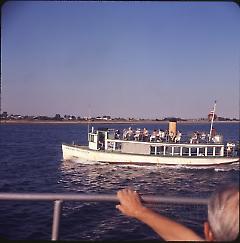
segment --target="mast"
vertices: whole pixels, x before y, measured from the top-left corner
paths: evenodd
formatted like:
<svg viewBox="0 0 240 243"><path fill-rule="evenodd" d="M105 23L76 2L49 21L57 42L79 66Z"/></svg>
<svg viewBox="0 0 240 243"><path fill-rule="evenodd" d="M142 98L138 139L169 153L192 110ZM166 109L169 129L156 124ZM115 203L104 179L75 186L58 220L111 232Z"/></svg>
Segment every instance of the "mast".
<svg viewBox="0 0 240 243"><path fill-rule="evenodd" d="M90 113L90 104L88 107L88 111L87 124L87 131L88 143L89 141L89 127Z"/></svg>
<svg viewBox="0 0 240 243"><path fill-rule="evenodd" d="M213 121L214 121L216 106L216 101L215 99L214 106L212 113L212 116L210 129L209 138L209 142L210 142L212 135Z"/></svg>

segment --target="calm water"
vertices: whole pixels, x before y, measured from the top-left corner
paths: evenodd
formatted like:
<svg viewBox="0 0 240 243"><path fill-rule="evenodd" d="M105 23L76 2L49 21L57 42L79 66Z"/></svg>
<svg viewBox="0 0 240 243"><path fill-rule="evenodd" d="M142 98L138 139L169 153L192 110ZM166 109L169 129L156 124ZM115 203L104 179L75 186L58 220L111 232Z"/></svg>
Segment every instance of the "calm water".
<svg viewBox="0 0 240 243"><path fill-rule="evenodd" d="M85 165L62 161L61 142L71 143L73 142L87 144L87 125L52 125L42 124L8 125L0 124L0 192L25 192L106 193L112 194L122 188L131 187L145 194L173 196L206 197L220 185L224 183L239 182L239 169L237 165L222 166L216 169L212 168L191 168L162 166L144 167L113 166L105 165ZM60 234L60 240L136 240L161 239L150 228L135 220L121 215L115 208L115 203L97 203L65 202L61 219ZM0 201L0 238L13 239L51 239L52 214L53 208L51 202L8 202ZM202 236L202 224L207 216L205 206L148 205L163 214L174 218L192 228ZM235 141L239 140L239 124L216 124L215 127L218 132L222 133L225 139ZM205 124L192 125L188 124L179 124L177 128L185 134L189 134L193 131L209 131L209 125ZM132 125L133 129L146 127L150 130L156 128L166 129L168 125ZM123 129L128 125L104 125L104 127Z"/></svg>

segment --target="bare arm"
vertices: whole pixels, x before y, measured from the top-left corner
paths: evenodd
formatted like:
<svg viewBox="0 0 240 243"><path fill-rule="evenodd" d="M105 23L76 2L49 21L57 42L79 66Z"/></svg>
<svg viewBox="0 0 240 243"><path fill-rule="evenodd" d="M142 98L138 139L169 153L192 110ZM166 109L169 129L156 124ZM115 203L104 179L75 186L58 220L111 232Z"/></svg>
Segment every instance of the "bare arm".
<svg viewBox="0 0 240 243"><path fill-rule="evenodd" d="M165 240L170 241L179 241L183 240L188 241L203 241L203 239L190 229L166 217L161 215L146 207L142 205L139 195L136 192L129 189L122 189L124 190L118 191L117 196L120 200L120 204L116 206L123 214L128 216L133 217L143 222L149 226L158 234Z"/></svg>

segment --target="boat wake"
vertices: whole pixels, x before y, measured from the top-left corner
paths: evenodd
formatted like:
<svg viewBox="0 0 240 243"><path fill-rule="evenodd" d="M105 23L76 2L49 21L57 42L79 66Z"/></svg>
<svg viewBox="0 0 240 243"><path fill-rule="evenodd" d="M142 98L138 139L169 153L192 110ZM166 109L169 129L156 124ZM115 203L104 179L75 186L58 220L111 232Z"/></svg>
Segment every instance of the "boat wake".
<svg viewBox="0 0 240 243"><path fill-rule="evenodd" d="M226 165L220 164L222 165L215 165L201 166L181 165L173 165L155 164L149 165L143 164L137 165L137 164L117 163L110 163L98 161L86 160L77 160L76 163L86 165L93 165L112 166L113 168L117 168L121 167L126 168L143 168L149 170L171 169L176 170L180 170L184 169L191 170L213 170L217 172L224 171L229 171L233 170L238 171L240 170L239 163L240 162L235 162L231 164ZM73 162L70 160L65 160L65 162Z"/></svg>
<svg viewBox="0 0 240 243"><path fill-rule="evenodd" d="M217 172L220 171L229 171L233 170L238 171L240 170L239 163L240 162L234 162L236 163L232 163L231 165L222 165L216 168L213 169Z"/></svg>
<svg viewBox="0 0 240 243"><path fill-rule="evenodd" d="M234 170L238 171L240 169L239 164L239 162L233 162L235 163L225 165L221 164L222 165L216 165L200 166L182 165L166 165L162 164L156 165L145 165L127 164L114 164L114 166L119 167L129 167L144 168L152 170L155 169L161 169L165 168L172 169L187 169L196 170L200 170L205 169L203 170L209 169L213 169L216 171L227 171ZM107 163L103 163L101 164L105 164ZM110 162L108 165L111 164Z"/></svg>

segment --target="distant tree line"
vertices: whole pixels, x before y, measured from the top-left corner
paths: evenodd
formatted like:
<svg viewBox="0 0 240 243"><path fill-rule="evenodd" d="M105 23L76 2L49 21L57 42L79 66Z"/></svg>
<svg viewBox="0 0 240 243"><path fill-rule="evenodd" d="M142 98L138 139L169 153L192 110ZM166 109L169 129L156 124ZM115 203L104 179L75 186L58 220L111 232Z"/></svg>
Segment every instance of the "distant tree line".
<svg viewBox="0 0 240 243"><path fill-rule="evenodd" d="M0 115L0 119L3 120L23 120L32 121L36 120L45 121L85 121L89 120L90 121L100 121L98 120L107 121L111 120L114 121L149 121L147 120L156 121L167 121L172 120L181 121L194 120L192 119L185 119L177 117L168 117L161 119L155 118L157 119L147 119L139 118L137 119L132 117L126 118L116 117L118 118L112 118L111 116L107 115L100 116L94 117L83 117L72 115L67 115L61 116L60 114L56 114L52 117L39 115L39 116L22 115L14 114L10 114L10 115L5 111L1 114ZM219 121L239 121L239 119L234 118L230 119L232 118L217 117L216 120ZM206 121L209 119L207 118L200 118L198 119L193 119L196 120L202 121Z"/></svg>

